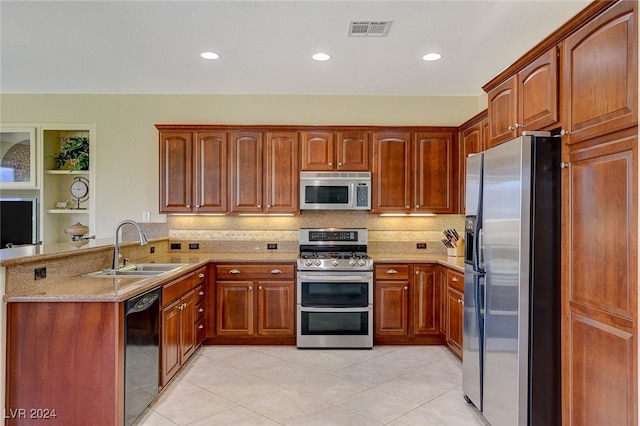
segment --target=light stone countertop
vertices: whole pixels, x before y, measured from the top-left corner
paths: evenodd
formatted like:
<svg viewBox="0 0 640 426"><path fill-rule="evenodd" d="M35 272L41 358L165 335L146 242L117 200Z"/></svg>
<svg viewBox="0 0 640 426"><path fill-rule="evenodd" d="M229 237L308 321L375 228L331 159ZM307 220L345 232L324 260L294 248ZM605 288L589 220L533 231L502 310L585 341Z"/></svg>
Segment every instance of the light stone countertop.
<svg viewBox="0 0 640 426"><path fill-rule="evenodd" d="M153 261L157 263L181 263L186 264L173 272L145 278L97 278L81 276L76 276L55 282L40 288L22 291L4 295L4 301L9 302L121 302L149 290L168 283L174 279L210 263L241 262L259 263L264 262L278 262L295 263L298 254L289 252L271 253L234 252L232 253L168 253L154 256ZM464 259L439 255L403 254L370 254L375 263L436 263L451 268L460 272L464 272ZM145 259L139 259L136 263L145 263Z"/></svg>

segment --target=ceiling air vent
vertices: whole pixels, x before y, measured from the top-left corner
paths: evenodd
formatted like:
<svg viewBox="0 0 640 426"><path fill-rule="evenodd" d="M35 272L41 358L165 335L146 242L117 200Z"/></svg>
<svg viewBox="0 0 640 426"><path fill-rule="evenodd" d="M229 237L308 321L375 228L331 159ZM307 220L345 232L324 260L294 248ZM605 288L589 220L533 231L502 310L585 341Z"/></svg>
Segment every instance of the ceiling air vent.
<svg viewBox="0 0 640 426"><path fill-rule="evenodd" d="M350 21L349 25L348 36L359 37L383 37L387 35L390 26L392 21Z"/></svg>

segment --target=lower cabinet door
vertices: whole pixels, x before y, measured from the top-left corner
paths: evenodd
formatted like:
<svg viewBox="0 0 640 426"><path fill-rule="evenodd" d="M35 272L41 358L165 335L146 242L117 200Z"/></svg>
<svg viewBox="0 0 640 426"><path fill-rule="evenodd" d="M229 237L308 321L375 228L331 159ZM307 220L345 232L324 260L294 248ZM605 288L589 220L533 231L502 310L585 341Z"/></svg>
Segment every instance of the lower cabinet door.
<svg viewBox="0 0 640 426"><path fill-rule="evenodd" d="M295 336L295 283L292 281L258 281L258 297L257 308L258 320L257 329L258 335L269 336Z"/></svg>
<svg viewBox="0 0 640 426"><path fill-rule="evenodd" d="M446 333L447 339L447 345L450 349L458 358L462 358L462 346L463 324L463 294L453 288L449 287L448 286L447 293Z"/></svg>
<svg viewBox="0 0 640 426"><path fill-rule="evenodd" d="M179 370L181 362L180 331L180 298L162 309L162 342L161 346L162 350L161 375L161 386L164 386L176 373Z"/></svg>
<svg viewBox="0 0 640 426"><path fill-rule="evenodd" d="M219 336L252 336L254 333L254 302L253 281L216 282L216 334Z"/></svg>
<svg viewBox="0 0 640 426"><path fill-rule="evenodd" d="M406 281L377 281L375 285L375 331L375 335L380 336L407 336L409 331L408 326L409 310L409 283Z"/></svg>
<svg viewBox="0 0 640 426"><path fill-rule="evenodd" d="M196 351L195 313L195 290L192 290L180 299L181 317L181 322L180 326L181 332L181 362L184 362Z"/></svg>

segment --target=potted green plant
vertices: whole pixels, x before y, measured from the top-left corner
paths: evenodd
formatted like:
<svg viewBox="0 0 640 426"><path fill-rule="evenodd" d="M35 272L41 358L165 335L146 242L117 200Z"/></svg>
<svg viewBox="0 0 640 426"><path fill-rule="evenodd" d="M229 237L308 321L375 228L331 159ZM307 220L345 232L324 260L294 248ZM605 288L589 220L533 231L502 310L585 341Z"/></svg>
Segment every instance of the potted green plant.
<svg viewBox="0 0 640 426"><path fill-rule="evenodd" d="M70 171L77 170L89 170L89 142L87 137L82 137L77 136L73 137L60 138L60 150L50 155L50 157L54 159L55 163L54 169L68 168Z"/></svg>

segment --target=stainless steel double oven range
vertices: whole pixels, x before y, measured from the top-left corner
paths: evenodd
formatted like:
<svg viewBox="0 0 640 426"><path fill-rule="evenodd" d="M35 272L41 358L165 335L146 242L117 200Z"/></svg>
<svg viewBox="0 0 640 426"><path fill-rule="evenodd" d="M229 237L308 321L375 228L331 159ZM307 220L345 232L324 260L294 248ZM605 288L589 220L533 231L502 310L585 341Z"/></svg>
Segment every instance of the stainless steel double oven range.
<svg viewBox="0 0 640 426"><path fill-rule="evenodd" d="M348 229L316 229L302 228L299 233L300 253L297 260L297 348L373 348L373 261L367 254L368 231L362 228Z"/></svg>

